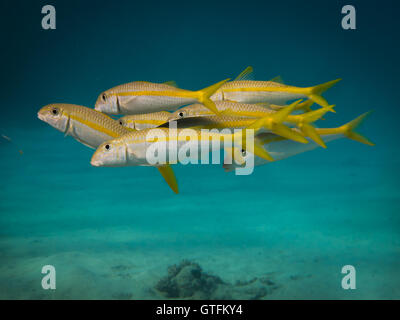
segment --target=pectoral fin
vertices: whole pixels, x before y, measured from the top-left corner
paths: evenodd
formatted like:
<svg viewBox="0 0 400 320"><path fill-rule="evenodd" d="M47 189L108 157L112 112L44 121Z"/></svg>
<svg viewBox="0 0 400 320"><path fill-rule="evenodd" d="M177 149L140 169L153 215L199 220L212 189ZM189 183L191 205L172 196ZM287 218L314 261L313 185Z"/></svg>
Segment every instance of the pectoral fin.
<svg viewBox="0 0 400 320"><path fill-rule="evenodd" d="M163 177L173 191L174 191L177 195L179 192L177 181L174 173L173 170L169 164L158 167L157 167Z"/></svg>
<svg viewBox="0 0 400 320"><path fill-rule="evenodd" d="M246 150L251 152L257 156L269 161L274 161L273 157L269 154L259 142L255 141L254 143L254 147L252 147Z"/></svg>

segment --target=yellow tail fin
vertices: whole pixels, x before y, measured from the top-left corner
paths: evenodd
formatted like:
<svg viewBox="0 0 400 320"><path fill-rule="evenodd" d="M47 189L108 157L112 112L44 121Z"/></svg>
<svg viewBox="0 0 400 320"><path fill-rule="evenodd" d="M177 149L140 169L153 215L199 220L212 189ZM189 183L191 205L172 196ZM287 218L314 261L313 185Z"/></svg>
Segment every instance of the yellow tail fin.
<svg viewBox="0 0 400 320"><path fill-rule="evenodd" d="M361 115L355 119L340 127L340 128L344 135L348 138L359 142L367 145L374 146L375 144L365 137L355 131L356 128L360 126L360 125L363 121L372 111L370 111Z"/></svg>
<svg viewBox="0 0 400 320"><path fill-rule="evenodd" d="M338 78L340 79L333 80L313 87L307 88L308 93L307 95L311 100L320 105L324 107L328 107L328 102L320 95L324 92L342 79Z"/></svg>
<svg viewBox="0 0 400 320"><path fill-rule="evenodd" d="M309 112L314 111L311 108L311 107L314 103L314 101L310 99L298 104L295 110L302 110L304 112Z"/></svg>
<svg viewBox="0 0 400 320"><path fill-rule="evenodd" d="M228 81L231 79L229 78L227 79L219 82L209 87L203 89L196 92L197 93L199 102L201 103L207 108L219 116L219 112L215 105L215 104L210 98L220 87Z"/></svg>
<svg viewBox="0 0 400 320"><path fill-rule="evenodd" d="M295 109L302 100L299 100L273 114L267 116L256 121L251 125L247 128L252 128L258 130L262 127L264 127L274 133L278 135L286 138L292 140L302 143L306 143L310 142L306 139L299 133L283 124L282 124L286 119L291 112Z"/></svg>
<svg viewBox="0 0 400 320"><path fill-rule="evenodd" d="M308 123L317 121L329 111L332 111L335 106L336 105L333 105L325 107L316 110L299 115L304 123Z"/></svg>
<svg viewBox="0 0 400 320"><path fill-rule="evenodd" d="M175 176L173 170L169 164L157 167L163 177L173 191L177 194L179 193L179 191L177 181Z"/></svg>

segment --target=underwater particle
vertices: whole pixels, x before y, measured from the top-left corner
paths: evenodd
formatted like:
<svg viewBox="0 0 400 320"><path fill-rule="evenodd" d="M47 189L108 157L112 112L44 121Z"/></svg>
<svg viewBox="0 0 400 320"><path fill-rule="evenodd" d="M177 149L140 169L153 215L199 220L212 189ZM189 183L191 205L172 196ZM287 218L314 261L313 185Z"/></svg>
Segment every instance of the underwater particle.
<svg viewBox="0 0 400 320"><path fill-rule="evenodd" d="M10 138L7 136L3 134L1 134L1 137L6 140L10 142L12 141L11 138Z"/></svg>
<svg viewBox="0 0 400 320"><path fill-rule="evenodd" d="M8 142L12 143L12 139L4 134L1 134L0 137L3 139L1 140L6 140ZM22 150L18 150L19 154L22 155L23 155L23 151Z"/></svg>

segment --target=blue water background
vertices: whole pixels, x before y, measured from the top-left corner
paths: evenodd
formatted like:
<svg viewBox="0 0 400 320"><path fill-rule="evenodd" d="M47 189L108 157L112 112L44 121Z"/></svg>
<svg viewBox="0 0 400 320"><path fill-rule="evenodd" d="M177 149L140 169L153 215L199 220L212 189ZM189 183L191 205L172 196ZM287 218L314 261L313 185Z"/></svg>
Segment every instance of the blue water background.
<svg viewBox="0 0 400 320"><path fill-rule="evenodd" d="M63 298L155 298L148 290L165 274L167 266L186 258L199 262L205 270L232 282L273 272L279 288L264 298L400 299L400 269L399 94L398 83L400 47L398 14L400 7L396 1L229 1L208 2L142 1L7 1L1 3L0 31L2 38L1 107L0 132L12 138L12 142L0 141L0 298ZM42 105L55 102L74 103L92 107L101 91L122 83L138 80L158 82L175 80L181 88L196 90L239 73L249 65L254 67L256 79L267 80L280 74L289 85L308 86L339 78L344 79L324 94L328 101L336 106L337 114L330 114L318 125L327 127L340 125L369 110L375 110L360 130L377 144L374 148L344 139L330 143L327 150L322 148L257 168L251 176L239 176L224 172L221 166L175 166L181 194L173 194L154 168L93 168L89 163L92 151L37 119L36 113ZM41 267L51 263L57 267L57 290L52 292L41 290ZM352 3L357 9L357 30L341 29L341 7ZM46 4L53 4L57 11L57 30L41 29L41 7ZM357 268L357 290L341 289L341 267L348 264ZM115 265L128 265L132 271L126 279L112 273Z"/></svg>

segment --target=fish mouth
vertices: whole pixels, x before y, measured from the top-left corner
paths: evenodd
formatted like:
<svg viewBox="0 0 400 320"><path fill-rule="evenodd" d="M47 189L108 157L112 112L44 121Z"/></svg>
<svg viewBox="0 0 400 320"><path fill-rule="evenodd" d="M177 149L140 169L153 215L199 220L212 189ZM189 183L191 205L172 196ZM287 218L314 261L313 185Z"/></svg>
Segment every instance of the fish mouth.
<svg viewBox="0 0 400 320"><path fill-rule="evenodd" d="M40 120L45 121L45 117L42 113L38 112L37 115L37 116Z"/></svg>
<svg viewBox="0 0 400 320"><path fill-rule="evenodd" d="M98 167L102 165L101 161L97 160L91 160L91 162L90 162L92 166Z"/></svg>

